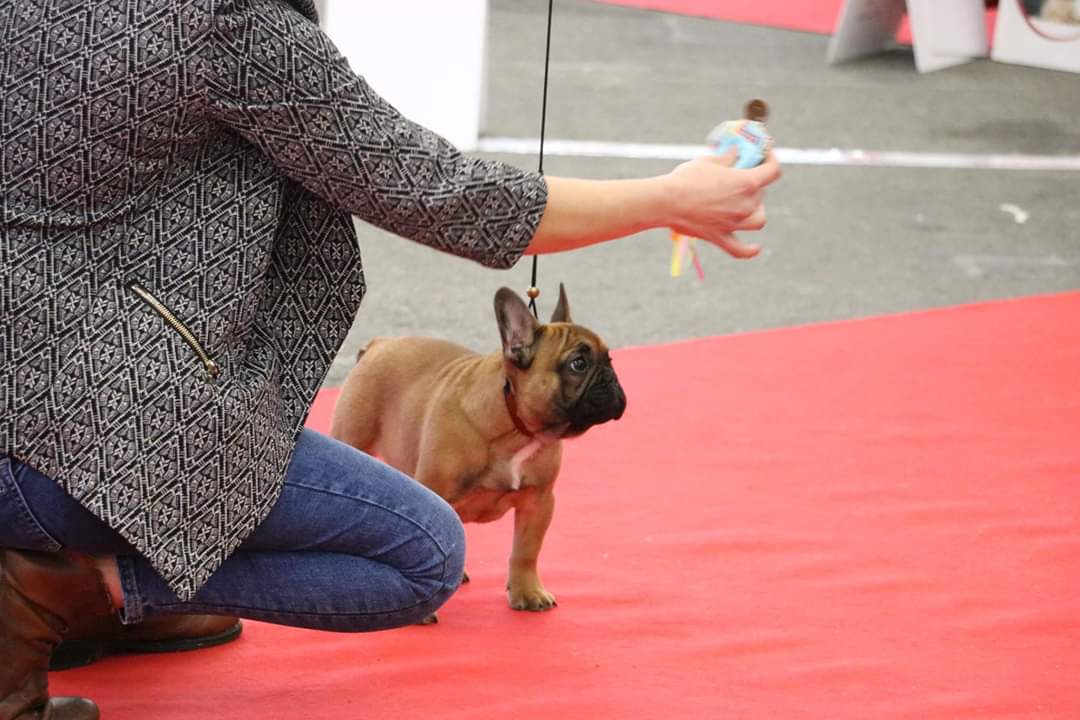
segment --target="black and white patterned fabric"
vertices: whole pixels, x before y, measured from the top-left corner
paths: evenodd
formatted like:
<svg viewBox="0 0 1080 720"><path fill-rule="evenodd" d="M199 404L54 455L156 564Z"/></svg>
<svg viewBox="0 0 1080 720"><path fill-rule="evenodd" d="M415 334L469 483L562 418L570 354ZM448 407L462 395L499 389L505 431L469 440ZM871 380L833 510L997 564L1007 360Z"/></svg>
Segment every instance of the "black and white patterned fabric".
<svg viewBox="0 0 1080 720"><path fill-rule="evenodd" d="M540 175L462 155L440 137L404 119L355 74L317 26L311 0L0 0L0 450L36 466L121 534L149 559L182 599L188 599L269 512L311 401L354 317L365 288L351 213L386 230L495 268L511 267L527 247L546 205L546 186Z"/></svg>

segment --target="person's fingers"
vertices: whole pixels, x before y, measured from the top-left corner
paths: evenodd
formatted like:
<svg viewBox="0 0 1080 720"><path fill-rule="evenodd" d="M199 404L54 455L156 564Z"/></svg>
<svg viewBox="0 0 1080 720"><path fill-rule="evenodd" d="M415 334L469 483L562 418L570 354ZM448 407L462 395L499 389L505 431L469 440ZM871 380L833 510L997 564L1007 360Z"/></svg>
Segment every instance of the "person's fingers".
<svg viewBox="0 0 1080 720"><path fill-rule="evenodd" d="M780 164L774 151L769 151L763 162L757 166L745 171L748 175L749 179L759 188L763 188L778 180L782 174Z"/></svg>
<svg viewBox="0 0 1080 720"><path fill-rule="evenodd" d="M709 241L722 249L730 255L738 259L749 259L759 254L760 250L759 246L751 244L743 244L734 234L726 233L710 238Z"/></svg>
<svg viewBox="0 0 1080 720"><path fill-rule="evenodd" d="M756 209L739 223L737 229L755 231L763 229L767 221L767 217L764 205L759 204Z"/></svg>
<svg viewBox="0 0 1080 720"><path fill-rule="evenodd" d="M752 229L743 225L749 220L760 210L763 202L762 192L751 186L744 190L740 196L733 199L727 218L731 225L731 229L739 230Z"/></svg>

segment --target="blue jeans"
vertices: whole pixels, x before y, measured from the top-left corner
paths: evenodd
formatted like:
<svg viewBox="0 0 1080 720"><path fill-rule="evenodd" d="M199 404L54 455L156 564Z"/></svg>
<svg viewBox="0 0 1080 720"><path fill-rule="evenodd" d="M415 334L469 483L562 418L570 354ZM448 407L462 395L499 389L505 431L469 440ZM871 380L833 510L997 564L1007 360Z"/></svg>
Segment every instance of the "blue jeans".
<svg viewBox="0 0 1080 720"><path fill-rule="evenodd" d="M10 457L0 454L0 547L45 551L69 550L96 555L117 555L124 598L123 620L131 624L149 616L182 613L226 614L287 625L334 631L375 631L419 622L440 607L458 587L464 570L464 532L456 513L440 497L413 480L356 449L313 431L302 431L279 498L268 517L197 593L192 602L182 603L147 562L130 544L70 497L56 482Z"/></svg>

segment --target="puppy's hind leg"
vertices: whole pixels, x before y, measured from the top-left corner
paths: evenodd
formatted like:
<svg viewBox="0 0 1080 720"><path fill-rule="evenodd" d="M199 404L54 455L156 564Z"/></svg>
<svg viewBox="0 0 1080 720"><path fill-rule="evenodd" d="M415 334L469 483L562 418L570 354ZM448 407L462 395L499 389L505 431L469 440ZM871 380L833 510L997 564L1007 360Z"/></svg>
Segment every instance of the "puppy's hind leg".
<svg viewBox="0 0 1080 720"><path fill-rule="evenodd" d="M379 434L380 396L380 388L374 373L369 372L362 361L366 350L361 350L358 356L358 362L349 373L335 405L330 428L330 436L373 455Z"/></svg>

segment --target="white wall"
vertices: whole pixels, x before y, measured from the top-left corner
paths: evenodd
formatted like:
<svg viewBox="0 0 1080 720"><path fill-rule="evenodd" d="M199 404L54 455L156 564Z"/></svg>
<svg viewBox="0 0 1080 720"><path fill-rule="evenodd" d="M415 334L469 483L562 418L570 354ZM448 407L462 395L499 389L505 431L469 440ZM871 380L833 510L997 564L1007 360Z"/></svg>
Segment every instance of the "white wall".
<svg viewBox="0 0 1080 720"><path fill-rule="evenodd" d="M364 77L375 90L409 118L439 133L463 150L475 149L481 127L486 88L486 50L487 0L318 0L322 26L348 60L353 70Z"/></svg>

